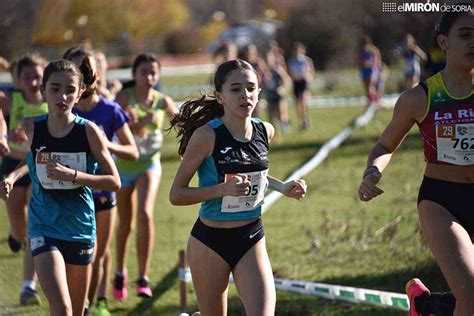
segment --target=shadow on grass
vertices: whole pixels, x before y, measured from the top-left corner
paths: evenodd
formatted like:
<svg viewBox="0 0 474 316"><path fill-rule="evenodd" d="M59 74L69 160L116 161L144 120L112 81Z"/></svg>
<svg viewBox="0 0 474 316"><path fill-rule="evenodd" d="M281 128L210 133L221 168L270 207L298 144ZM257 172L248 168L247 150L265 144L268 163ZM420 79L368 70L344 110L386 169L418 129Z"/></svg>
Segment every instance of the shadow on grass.
<svg viewBox="0 0 474 316"><path fill-rule="evenodd" d="M173 286L178 280L177 276L178 274L178 267L175 267L167 273L156 286L152 289L153 293L153 297L148 299L144 299L137 305L126 314L128 315L141 315L150 314L155 309L154 304L157 300ZM119 309L115 309L111 312L119 312Z"/></svg>

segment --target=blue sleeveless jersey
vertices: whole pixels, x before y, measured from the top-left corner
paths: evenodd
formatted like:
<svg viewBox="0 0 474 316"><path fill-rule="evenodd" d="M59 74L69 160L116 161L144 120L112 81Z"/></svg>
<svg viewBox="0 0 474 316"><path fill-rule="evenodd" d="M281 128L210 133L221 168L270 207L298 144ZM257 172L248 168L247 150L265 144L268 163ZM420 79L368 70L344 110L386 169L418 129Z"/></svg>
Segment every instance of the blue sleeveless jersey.
<svg viewBox="0 0 474 316"><path fill-rule="evenodd" d="M85 129L88 121L78 116L75 119L75 125L67 136L60 138L51 137L47 127L48 114L35 118L33 139L30 152L27 157L29 172L32 182L32 195L29 206L28 234L30 239L43 236L69 241L81 242L93 244L96 238L96 229L93 198L91 188L85 186L69 189L60 189L47 187L44 180L44 171L45 162L52 157L77 157L78 162L82 163L85 172L93 174L97 166L97 162L91 153ZM61 184L73 185L71 182L56 181Z"/></svg>
<svg viewBox="0 0 474 316"><path fill-rule="evenodd" d="M216 185L225 181L226 174L249 173L268 170L268 152L269 146L267 133L263 122L257 119L252 119L253 133L250 141L242 142L235 139L227 129L221 120L219 118L209 121L208 125L213 128L215 135L215 143L212 155L208 157L203 161L198 169L199 187L206 187ZM200 217L211 220L234 221L256 218L261 217L261 204L255 208L250 210L238 212L222 212L223 198L218 198L202 202L199 213Z"/></svg>

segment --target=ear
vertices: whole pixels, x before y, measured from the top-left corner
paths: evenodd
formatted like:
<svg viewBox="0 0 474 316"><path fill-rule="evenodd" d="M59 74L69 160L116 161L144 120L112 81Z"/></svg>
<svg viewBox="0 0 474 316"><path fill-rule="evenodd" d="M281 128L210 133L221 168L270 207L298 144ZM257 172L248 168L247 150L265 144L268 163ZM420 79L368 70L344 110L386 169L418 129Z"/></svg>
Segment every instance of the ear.
<svg viewBox="0 0 474 316"><path fill-rule="evenodd" d="M40 86L40 92L42 96L43 100L46 100L45 87L42 83Z"/></svg>
<svg viewBox="0 0 474 316"><path fill-rule="evenodd" d="M80 101L81 97L85 90L84 88L83 88L79 90L77 97L74 103L76 104Z"/></svg>
<svg viewBox="0 0 474 316"><path fill-rule="evenodd" d="M222 95L220 92L216 91L215 90L214 94L218 103L221 104L223 104Z"/></svg>
<svg viewBox="0 0 474 316"><path fill-rule="evenodd" d="M447 50L448 48L448 41L447 36L440 34L437 38L437 42L440 48L444 50Z"/></svg>

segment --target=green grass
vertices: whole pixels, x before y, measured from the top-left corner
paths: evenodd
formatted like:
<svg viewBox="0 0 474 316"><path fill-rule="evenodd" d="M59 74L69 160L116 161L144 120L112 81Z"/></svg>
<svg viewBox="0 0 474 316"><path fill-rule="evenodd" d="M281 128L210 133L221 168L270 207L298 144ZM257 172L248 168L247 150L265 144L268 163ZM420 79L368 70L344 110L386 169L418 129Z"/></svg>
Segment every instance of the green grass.
<svg viewBox="0 0 474 316"><path fill-rule="evenodd" d="M421 236L416 217L416 197L424 165L420 139L415 130L411 132L383 176L381 184L386 193L368 204L359 203L356 193L368 152L392 115L390 109L379 112L369 126L356 131L341 147L330 154L329 158L305 178L309 187L307 198L302 201L280 199L263 217L267 239L267 245L275 276L279 277L399 292L403 292L404 283L413 276L421 277L432 290L446 289L446 285ZM172 207L167 198L170 186L179 162L176 152L176 140L172 134L166 137L162 155L163 177L155 211L156 239L152 263L151 282L155 295L152 300L143 300L133 295L133 288L129 287L131 294L126 304L111 302L110 307L114 315L177 315L179 311L179 289L176 266L178 259L178 251L185 248L189 233L197 215L198 206ZM280 143L271 145L270 172L273 176L284 178L313 155L320 146L362 112L361 108L311 109L313 124L310 130L302 132L295 129L289 134L284 136ZM18 293L21 281L21 255L11 253L6 242L9 226L2 202L0 216L0 315L48 315L47 303L40 307L26 308L18 307ZM367 305L358 305L285 293L278 293L276 315L406 315L403 311L389 310ZM232 284L229 302L229 315L244 315L243 308ZM137 274L136 253L132 245L128 266L132 282ZM188 298L190 311L197 310L192 286L188 284ZM380 234L375 232L397 216L401 216L400 222ZM294 115L291 120L297 124Z"/></svg>

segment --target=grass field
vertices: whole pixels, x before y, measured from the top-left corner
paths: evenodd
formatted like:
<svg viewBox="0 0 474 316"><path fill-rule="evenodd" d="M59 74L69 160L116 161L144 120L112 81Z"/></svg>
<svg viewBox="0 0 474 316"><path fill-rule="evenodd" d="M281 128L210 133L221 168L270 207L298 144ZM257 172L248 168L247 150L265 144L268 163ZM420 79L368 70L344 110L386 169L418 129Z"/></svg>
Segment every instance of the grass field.
<svg viewBox="0 0 474 316"><path fill-rule="evenodd" d="M357 201L356 191L368 152L390 118L391 110L379 111L370 125L357 131L319 167L305 178L309 187L307 198L300 202L282 198L264 216L268 249L275 275L279 277L401 292L407 279L419 275L433 290L446 289L446 285L427 248L421 237L415 212L417 191L424 165L419 135L412 131L384 174L382 186L386 193L368 205ZM177 270L178 250L185 248L189 232L196 218L198 206L172 207L168 200L168 192L179 162L176 152L176 139L172 133L166 137L162 155L163 177L155 211L156 240L150 277L155 296L147 301L131 295L126 303L109 302L113 315L177 315L179 311ZM306 161L328 140L362 112L363 108L311 109L313 125L309 130L302 132L295 130L270 146L270 173L279 178L284 178ZM40 307L18 307L18 298L21 279L22 255L10 253L6 240L9 228L4 204L0 202L0 315L48 315L47 303ZM404 315L404 312L363 305L356 305L278 292L277 315ZM362 88L355 71L349 70L326 76L332 85L332 91L321 85L313 87L313 93L338 96L362 95ZM206 85L210 78L202 76L163 77L163 86ZM232 284L229 302L229 315L244 315L243 308ZM131 281L137 276L137 265L134 246L132 247L128 264ZM190 312L197 309L191 284L188 291ZM396 88L397 76L394 70L388 84L388 91ZM380 233L379 229L397 217L401 220ZM292 108L294 127L297 122Z"/></svg>
<svg viewBox="0 0 474 316"><path fill-rule="evenodd" d="M391 110L381 110L367 127L358 130L318 168L306 177L309 189L306 199L300 202L287 199L280 199L263 217L267 239L268 250L276 277L313 281L398 292L403 292L404 283L412 276L422 277L433 290L446 289L446 285L421 236L415 211L417 191L421 178L424 163L419 136L412 131L384 174L381 184L386 193L369 204L363 204L357 200L356 191L368 152L390 118ZM166 137L162 158L164 175L155 211L156 238L151 275L151 282L155 295L153 299L144 300L132 294L126 303L111 302L110 307L114 315L178 315L179 309L177 270L178 250L184 248L191 228L196 217L198 206L182 207L171 207L167 197L172 180L179 162L176 152L176 140L173 134ZM312 156L324 142L348 124L351 120L362 112L363 108L311 109L313 124L310 130L300 132L295 130L281 139L281 143L271 145L270 171L273 176L283 178ZM47 303L40 307L18 307L18 295L21 279L21 255L11 253L5 241L9 227L3 203L0 212L0 315L48 315ZM355 305L293 294L279 293L277 303L277 315L405 315L403 311L388 310L366 305ZM243 308L232 284L229 302L229 315L244 315ZM128 263L130 278L135 279L137 272L135 250L133 246ZM398 216L402 217L400 221L381 233L376 231ZM190 312L197 309L192 289L189 285Z"/></svg>

